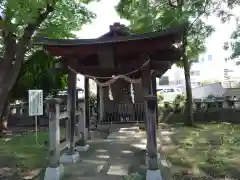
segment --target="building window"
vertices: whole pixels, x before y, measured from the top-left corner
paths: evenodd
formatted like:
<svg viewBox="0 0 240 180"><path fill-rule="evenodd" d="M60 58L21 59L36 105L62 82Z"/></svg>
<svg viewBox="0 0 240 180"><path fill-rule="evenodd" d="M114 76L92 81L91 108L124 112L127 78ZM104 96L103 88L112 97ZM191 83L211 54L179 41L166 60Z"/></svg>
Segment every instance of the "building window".
<svg viewBox="0 0 240 180"><path fill-rule="evenodd" d="M198 70L194 71L190 71L190 75L193 76L200 76L200 71Z"/></svg>

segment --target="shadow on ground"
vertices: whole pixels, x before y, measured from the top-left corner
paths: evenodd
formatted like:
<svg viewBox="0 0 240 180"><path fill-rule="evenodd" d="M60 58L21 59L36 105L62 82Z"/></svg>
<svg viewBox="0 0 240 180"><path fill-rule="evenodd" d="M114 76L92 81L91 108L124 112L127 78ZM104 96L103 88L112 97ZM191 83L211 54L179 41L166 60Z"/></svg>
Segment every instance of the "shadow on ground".
<svg viewBox="0 0 240 180"><path fill-rule="evenodd" d="M110 137L107 139L103 140L89 141L90 147L89 152L80 153L81 161L74 165L68 165L65 167L66 171L64 179L94 180L100 179L109 180L107 179L116 180L120 180L130 173L139 172L140 166L138 162L141 160L140 156L142 156L141 149L136 145L139 144L139 139L137 140L128 135L129 136L125 136L123 132L123 134L119 133L116 137Z"/></svg>

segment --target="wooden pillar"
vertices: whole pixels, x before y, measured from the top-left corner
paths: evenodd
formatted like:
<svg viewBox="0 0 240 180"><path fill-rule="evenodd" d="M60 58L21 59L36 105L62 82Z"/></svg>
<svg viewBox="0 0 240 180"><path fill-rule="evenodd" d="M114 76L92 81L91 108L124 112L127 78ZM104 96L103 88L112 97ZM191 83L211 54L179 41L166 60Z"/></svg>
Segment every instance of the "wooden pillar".
<svg viewBox="0 0 240 180"><path fill-rule="evenodd" d="M104 91L103 87L99 87L99 119L101 123L104 119L104 110L105 112L104 107Z"/></svg>
<svg viewBox="0 0 240 180"><path fill-rule="evenodd" d="M104 47L106 46L102 46L99 50L98 52L98 56L100 64L100 68L114 68L114 57L113 50L110 46ZM100 121L103 121L105 116L104 117L105 112L107 109L105 111L105 107L104 103L106 94L105 96L105 94L106 92L104 87L100 87Z"/></svg>
<svg viewBox="0 0 240 180"><path fill-rule="evenodd" d="M157 93L156 78L156 72L155 70L152 74L152 87L153 95L157 97ZM156 126L158 129L158 105L156 100Z"/></svg>
<svg viewBox="0 0 240 180"><path fill-rule="evenodd" d="M90 117L89 106L89 97L90 99L89 94L89 90L90 92L89 85L89 79L88 77L84 77L84 85L85 101L85 122L86 120L85 125L86 131L90 130L89 129L90 119L89 115Z"/></svg>
<svg viewBox="0 0 240 180"><path fill-rule="evenodd" d="M75 134L76 118L76 98L77 94L76 87L76 73L69 71L68 74L68 109L69 116L68 123L68 131L69 149L69 153L74 153L74 146L75 148L74 139Z"/></svg>
<svg viewBox="0 0 240 180"><path fill-rule="evenodd" d="M143 93L143 97L148 96L150 94L152 94L151 79L150 75L150 71L149 67L146 67L142 69L141 72L142 87ZM146 112L146 107L144 107L146 127L147 130Z"/></svg>
<svg viewBox="0 0 240 180"><path fill-rule="evenodd" d="M67 109L68 117L65 127L66 128L65 133L66 133L65 135L66 139L70 144L70 139L71 123L71 117L70 119L71 111L71 100L70 96L71 92L70 87L71 86L70 83L70 75L68 74L70 74L68 71L67 82Z"/></svg>
<svg viewBox="0 0 240 180"><path fill-rule="evenodd" d="M150 71L149 67L146 67L142 69L141 72L142 87L143 91L143 97L148 96L150 93L151 95L151 88L150 81L151 83L151 78L149 78L148 70L149 71ZM145 102L145 98L144 100L144 118L145 124L146 136L148 136L148 132L147 129L148 131L147 115L147 107ZM146 150L145 164L148 168L148 145L149 141L147 141Z"/></svg>
<svg viewBox="0 0 240 180"><path fill-rule="evenodd" d="M100 89L100 88L98 84L97 85L97 122L99 122L100 114L100 91L99 93Z"/></svg>
<svg viewBox="0 0 240 180"><path fill-rule="evenodd" d="M141 72L142 76L142 83L144 88L145 112L146 126L147 126L146 130L147 136L147 161L148 170L157 170L158 168L157 150L156 133L156 103L157 97L153 95L152 83L152 79L150 69L149 67L145 67Z"/></svg>

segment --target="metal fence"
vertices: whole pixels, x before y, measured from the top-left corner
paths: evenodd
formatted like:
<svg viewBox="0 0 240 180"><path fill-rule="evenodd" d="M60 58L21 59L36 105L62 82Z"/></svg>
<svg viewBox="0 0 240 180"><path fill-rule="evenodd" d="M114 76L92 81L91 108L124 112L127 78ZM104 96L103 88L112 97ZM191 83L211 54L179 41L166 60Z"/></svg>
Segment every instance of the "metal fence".
<svg viewBox="0 0 240 180"><path fill-rule="evenodd" d="M111 103L113 104L109 104L106 108L104 116L104 120L99 123L128 123L143 122L145 118L143 117L145 116L144 111L144 103L117 103Z"/></svg>

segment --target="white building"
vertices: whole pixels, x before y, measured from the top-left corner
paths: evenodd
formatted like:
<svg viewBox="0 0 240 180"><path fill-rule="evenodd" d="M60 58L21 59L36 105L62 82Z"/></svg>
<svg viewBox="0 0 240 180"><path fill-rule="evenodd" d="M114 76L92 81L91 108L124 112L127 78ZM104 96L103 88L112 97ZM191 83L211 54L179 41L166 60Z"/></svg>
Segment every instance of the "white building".
<svg viewBox="0 0 240 180"><path fill-rule="evenodd" d="M77 88L85 89L84 88L84 76L80 74L77 74L77 85L76 83ZM89 79L89 88L92 93L95 94L97 93L97 86L95 82L91 79Z"/></svg>
<svg viewBox="0 0 240 180"><path fill-rule="evenodd" d="M203 82L209 82L209 83L218 81L221 82L239 82L240 80L240 72L239 70L240 66L236 66L236 61L230 60L227 61L223 58L219 59L215 59L212 55L206 55L201 57L200 57L198 62L192 64L190 70L191 82L192 86L197 86L201 84ZM169 80L169 84L172 85L185 85L185 81L184 70L181 68L175 66L177 65L173 65L171 69L166 72L163 76L167 76Z"/></svg>

